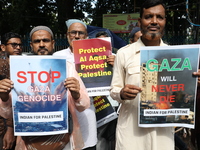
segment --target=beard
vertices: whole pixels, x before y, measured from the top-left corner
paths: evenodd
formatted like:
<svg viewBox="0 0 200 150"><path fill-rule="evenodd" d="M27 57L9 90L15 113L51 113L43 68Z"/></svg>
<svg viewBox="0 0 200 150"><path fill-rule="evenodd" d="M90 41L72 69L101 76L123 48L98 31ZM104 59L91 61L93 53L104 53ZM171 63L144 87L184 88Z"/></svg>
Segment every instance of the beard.
<svg viewBox="0 0 200 150"><path fill-rule="evenodd" d="M52 51L51 53L48 49L44 48L39 48L36 53L34 52L35 55L52 55Z"/></svg>
<svg viewBox="0 0 200 150"><path fill-rule="evenodd" d="M141 29L142 33L144 37L150 40L157 40L161 38L164 34L164 30L160 31L156 33L151 33L146 29Z"/></svg>

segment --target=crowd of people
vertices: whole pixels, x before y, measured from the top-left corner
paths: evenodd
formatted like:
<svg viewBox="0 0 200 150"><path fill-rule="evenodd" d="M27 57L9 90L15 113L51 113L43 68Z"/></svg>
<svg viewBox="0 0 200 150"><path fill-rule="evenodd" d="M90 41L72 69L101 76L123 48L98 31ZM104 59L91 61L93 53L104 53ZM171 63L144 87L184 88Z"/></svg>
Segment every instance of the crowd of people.
<svg viewBox="0 0 200 150"><path fill-rule="evenodd" d="M14 82L10 80L9 67L9 57L12 55L22 55L23 50L21 38L19 34L11 32L5 34L1 39L0 94L0 149L11 150L67 150L172 150L175 148L174 127L162 127L142 128L138 126L138 110L139 94L142 90L139 85L140 77L140 48L143 46L168 46L162 40L166 22L166 7L162 0L147 0L141 7L140 16L138 20L138 26L131 31L130 36L130 44L119 49L116 54L109 55L106 62L113 67L113 76L111 84L110 96L114 100L118 102L120 106L118 119L115 120L97 129L95 110L92 97L89 97L84 84L78 75L75 69L75 64L72 41L77 40L88 39L87 27L85 23L77 19L70 19L65 22L67 27L66 36L69 44L68 48L53 53L55 43L54 39L54 35L52 31L49 27L42 25L34 27L30 32L30 39L31 55L43 55L64 56L67 60L67 76L63 85L67 93L69 104L69 111L72 117L73 126L71 132L63 134L43 136L14 136L13 117L11 98L11 90L15 87ZM198 113L196 119L196 126L193 137L194 145L197 143L198 149L200 143L198 131ZM114 137L109 143L101 136L104 131L112 130L114 133ZM96 35L96 38L109 37L105 32L101 32ZM200 85L200 70L192 74L198 78L198 88ZM196 100L199 101L199 93ZM183 148L188 150L188 147ZM196 106L198 108L198 102Z"/></svg>

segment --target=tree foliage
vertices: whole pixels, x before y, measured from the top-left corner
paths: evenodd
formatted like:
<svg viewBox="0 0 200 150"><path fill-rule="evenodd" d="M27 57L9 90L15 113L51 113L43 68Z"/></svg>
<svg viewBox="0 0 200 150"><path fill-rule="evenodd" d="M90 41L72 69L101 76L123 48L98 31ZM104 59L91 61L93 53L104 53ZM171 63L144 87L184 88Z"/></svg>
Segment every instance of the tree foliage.
<svg viewBox="0 0 200 150"><path fill-rule="evenodd" d="M0 33L3 34L10 31L16 32L20 34L28 34L32 27L39 25L46 25L50 27L55 33L66 33L66 27L65 22L67 19L74 18L80 19L91 25L98 26L102 26L102 18L103 14L122 13L135 13L139 12L139 8L145 0L117 0L113 1L107 0L36 0L32 1L22 0L0 0L0 15L1 19L0 26ZM186 16L186 0L165 0L167 7L167 23L166 28L167 32L169 31L173 31L176 33L186 31L190 28L196 30L199 28L194 27L187 21ZM199 0L189 0L189 9L191 21L197 24L200 24L199 17L200 13Z"/></svg>
<svg viewBox="0 0 200 150"><path fill-rule="evenodd" d="M93 25L98 26L102 26L102 22L103 18L102 19L103 14L110 14L114 13L117 14L124 13L133 13L135 12L134 9L136 7L141 4L135 1L137 0L125 0L127 1L121 0L117 0L113 1L107 0L102 0L100 1L96 1L95 6L95 8L91 11L90 18L91 18L94 20L90 23ZM134 5L135 3L135 7Z"/></svg>
<svg viewBox="0 0 200 150"><path fill-rule="evenodd" d="M200 25L199 17L200 15L200 9L199 0L189 0L188 7L188 13L186 10L186 0L175 0L173 1L167 1L167 19L166 32L172 32L176 35L178 35L184 32L186 33L189 38L189 36L193 36L192 38L197 40L195 41L198 41L198 33L199 27L195 26L192 25L188 20L190 19L191 22ZM197 33L197 34L193 34L193 33Z"/></svg>
<svg viewBox="0 0 200 150"><path fill-rule="evenodd" d="M26 34L33 26L40 25L54 26L56 17L55 15L57 11L55 4L53 0L37 0L33 1L21 0L2 0L4 1L0 1L1 11L0 13L2 18L0 24L1 34L11 31L16 32L22 34Z"/></svg>

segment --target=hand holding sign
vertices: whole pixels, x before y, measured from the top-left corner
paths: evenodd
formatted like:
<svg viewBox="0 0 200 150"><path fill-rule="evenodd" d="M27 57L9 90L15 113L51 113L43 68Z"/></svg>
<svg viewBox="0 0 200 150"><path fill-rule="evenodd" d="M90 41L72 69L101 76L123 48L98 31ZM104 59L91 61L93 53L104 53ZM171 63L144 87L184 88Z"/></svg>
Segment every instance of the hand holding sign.
<svg viewBox="0 0 200 150"><path fill-rule="evenodd" d="M193 75L198 77L198 88L200 85L200 69L198 69L198 72L194 72Z"/></svg>
<svg viewBox="0 0 200 150"><path fill-rule="evenodd" d="M70 77L66 79L64 84L66 88L68 88L71 93L72 97L76 100L80 98L80 86L79 82L76 78L72 77Z"/></svg>
<svg viewBox="0 0 200 150"><path fill-rule="evenodd" d="M142 91L142 89L141 88L134 85L127 84L127 86L126 84L124 88L122 88L121 92L120 90L120 95L123 100L128 100L126 99L130 100L134 99L137 95L138 93Z"/></svg>

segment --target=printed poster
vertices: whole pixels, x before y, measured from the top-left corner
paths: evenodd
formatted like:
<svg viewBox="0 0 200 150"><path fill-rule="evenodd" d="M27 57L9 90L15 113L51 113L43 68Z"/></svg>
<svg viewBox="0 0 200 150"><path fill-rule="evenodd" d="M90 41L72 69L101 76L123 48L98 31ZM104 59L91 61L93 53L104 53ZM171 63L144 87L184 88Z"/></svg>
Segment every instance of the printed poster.
<svg viewBox="0 0 200 150"><path fill-rule="evenodd" d="M67 93L64 87L64 81L67 75L66 66L66 59L50 56L10 56L10 67L11 79L14 83L14 89L12 89L12 101L14 124L14 131L15 136L25 136L46 135L50 135L66 133L68 132L68 110Z"/></svg>
<svg viewBox="0 0 200 150"><path fill-rule="evenodd" d="M117 114L109 101L107 97L108 96L95 96L94 98L93 96L94 103L93 101L96 111L96 116L97 124L97 128L117 118L118 117Z"/></svg>
<svg viewBox="0 0 200 150"><path fill-rule="evenodd" d="M130 33L132 29L136 27L137 25L138 20L139 16L139 13L132 13L130 14L103 14L103 28L106 28L110 30L115 33Z"/></svg>
<svg viewBox="0 0 200 150"><path fill-rule="evenodd" d="M106 37L108 38L98 38L81 40L73 41L73 46L75 61L75 66L78 73L85 85L87 89L88 93L89 96L108 95L109 95L110 86L112 78L113 73L111 65L107 63L107 57L112 54L111 41L111 37Z"/></svg>
<svg viewBox="0 0 200 150"><path fill-rule="evenodd" d="M193 72L197 72L198 68L199 60L199 45L183 45L181 46L174 46L152 47L141 47L141 72L141 80L140 85L143 90L140 95L139 124L140 127L157 127L178 126L190 128L194 128L195 112L195 105L197 82L197 78L192 75Z"/></svg>

